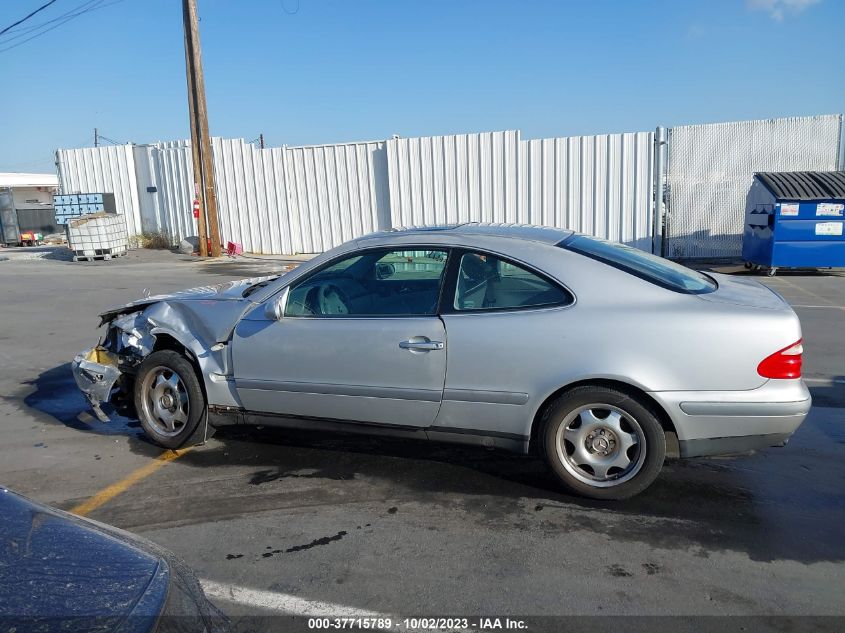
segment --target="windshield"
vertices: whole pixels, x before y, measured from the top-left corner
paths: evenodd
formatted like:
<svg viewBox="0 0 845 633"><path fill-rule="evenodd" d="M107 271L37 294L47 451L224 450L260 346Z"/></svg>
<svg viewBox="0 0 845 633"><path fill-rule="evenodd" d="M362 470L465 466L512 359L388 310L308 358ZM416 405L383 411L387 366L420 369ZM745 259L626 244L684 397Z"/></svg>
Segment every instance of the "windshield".
<svg viewBox="0 0 845 633"><path fill-rule="evenodd" d="M668 289L691 294L700 294L712 292L718 288L716 282L708 276L661 257L656 256L633 247L589 236L579 235L564 242L560 246L593 258Z"/></svg>

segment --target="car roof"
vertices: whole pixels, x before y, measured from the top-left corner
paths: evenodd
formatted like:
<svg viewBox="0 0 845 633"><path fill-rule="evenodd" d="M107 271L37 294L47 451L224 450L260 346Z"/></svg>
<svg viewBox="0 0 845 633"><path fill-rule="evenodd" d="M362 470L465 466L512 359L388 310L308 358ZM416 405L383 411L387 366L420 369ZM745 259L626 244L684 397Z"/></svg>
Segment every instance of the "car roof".
<svg viewBox="0 0 845 633"><path fill-rule="evenodd" d="M381 237L418 234L423 235L435 232L442 232L457 236L483 236L500 237L539 242L550 244L556 244L572 235L573 231L552 227L513 223L500 223L468 222L465 223L415 227L398 227L375 233L365 237Z"/></svg>

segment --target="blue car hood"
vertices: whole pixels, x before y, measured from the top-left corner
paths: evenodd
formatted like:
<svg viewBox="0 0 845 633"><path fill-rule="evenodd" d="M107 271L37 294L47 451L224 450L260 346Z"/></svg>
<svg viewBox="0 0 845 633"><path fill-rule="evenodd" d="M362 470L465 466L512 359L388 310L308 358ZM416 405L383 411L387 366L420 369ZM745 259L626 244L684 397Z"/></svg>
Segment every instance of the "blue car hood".
<svg viewBox="0 0 845 633"><path fill-rule="evenodd" d="M33 618L94 618L108 630L127 615L139 610L155 613L166 600L169 573L166 561L139 548L129 541L97 529L94 524L34 503L0 487L0 618L24 618L31 626Z"/></svg>

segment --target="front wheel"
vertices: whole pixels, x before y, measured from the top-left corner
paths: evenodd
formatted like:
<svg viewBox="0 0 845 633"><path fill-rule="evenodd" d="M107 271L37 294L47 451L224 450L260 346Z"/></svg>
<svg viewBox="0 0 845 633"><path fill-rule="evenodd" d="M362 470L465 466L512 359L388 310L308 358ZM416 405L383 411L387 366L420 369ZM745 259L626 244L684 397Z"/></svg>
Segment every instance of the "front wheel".
<svg viewBox="0 0 845 633"><path fill-rule="evenodd" d="M625 393L608 387L582 386L565 393L548 408L544 417L544 446L546 458L551 468L563 484L578 494L596 499L615 500L630 498L646 489L658 476L665 458L665 435L656 414L645 404Z"/></svg>
<svg viewBox="0 0 845 633"><path fill-rule="evenodd" d="M200 423L205 413L206 405L203 392L193 367L185 357L175 351L161 350L151 354L139 365L134 385L134 398L136 410L143 429L151 440L163 447L173 449L179 448L194 438L195 434L201 430Z"/></svg>

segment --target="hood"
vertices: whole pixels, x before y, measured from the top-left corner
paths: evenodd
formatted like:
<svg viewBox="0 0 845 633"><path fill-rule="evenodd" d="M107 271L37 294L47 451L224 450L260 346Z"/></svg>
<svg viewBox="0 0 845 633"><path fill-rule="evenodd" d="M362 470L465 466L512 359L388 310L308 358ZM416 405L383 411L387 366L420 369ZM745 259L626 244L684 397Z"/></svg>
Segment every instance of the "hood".
<svg viewBox="0 0 845 633"><path fill-rule="evenodd" d="M128 303L121 307L110 310L100 314L102 324L106 323L121 315L139 311L155 303L166 301L184 302L189 301L234 301L238 302L249 301L243 294L249 287L275 280L280 275L271 275L244 279L193 288L166 294L154 295Z"/></svg>
<svg viewBox="0 0 845 633"><path fill-rule="evenodd" d="M163 559L113 535L102 532L84 521L32 502L0 487L0 615L16 617L53 617L70 618L82 616L120 619L132 613L141 602L150 607L150 599L161 608L166 600L169 571L167 564Z"/></svg>
<svg viewBox="0 0 845 633"><path fill-rule="evenodd" d="M243 293L249 287L262 282L276 279L280 275L269 275L225 282L183 290L174 293L151 296L144 301L155 301L175 299L182 300L244 300Z"/></svg>
<svg viewBox="0 0 845 633"><path fill-rule="evenodd" d="M776 292L758 281L747 277L707 272L718 282L718 289L712 292L694 296L706 301L730 304L754 308L785 311L791 311L789 304Z"/></svg>
<svg viewBox="0 0 845 633"><path fill-rule="evenodd" d="M176 556L152 542L119 529L37 503L0 486L0 620L11 625L20 624L19 630L43 630L58 631L95 630L104 633L121 633L157 630L155 626L166 619L177 622L179 631L206 631L210 633L230 633L229 620L206 597L194 573Z"/></svg>

